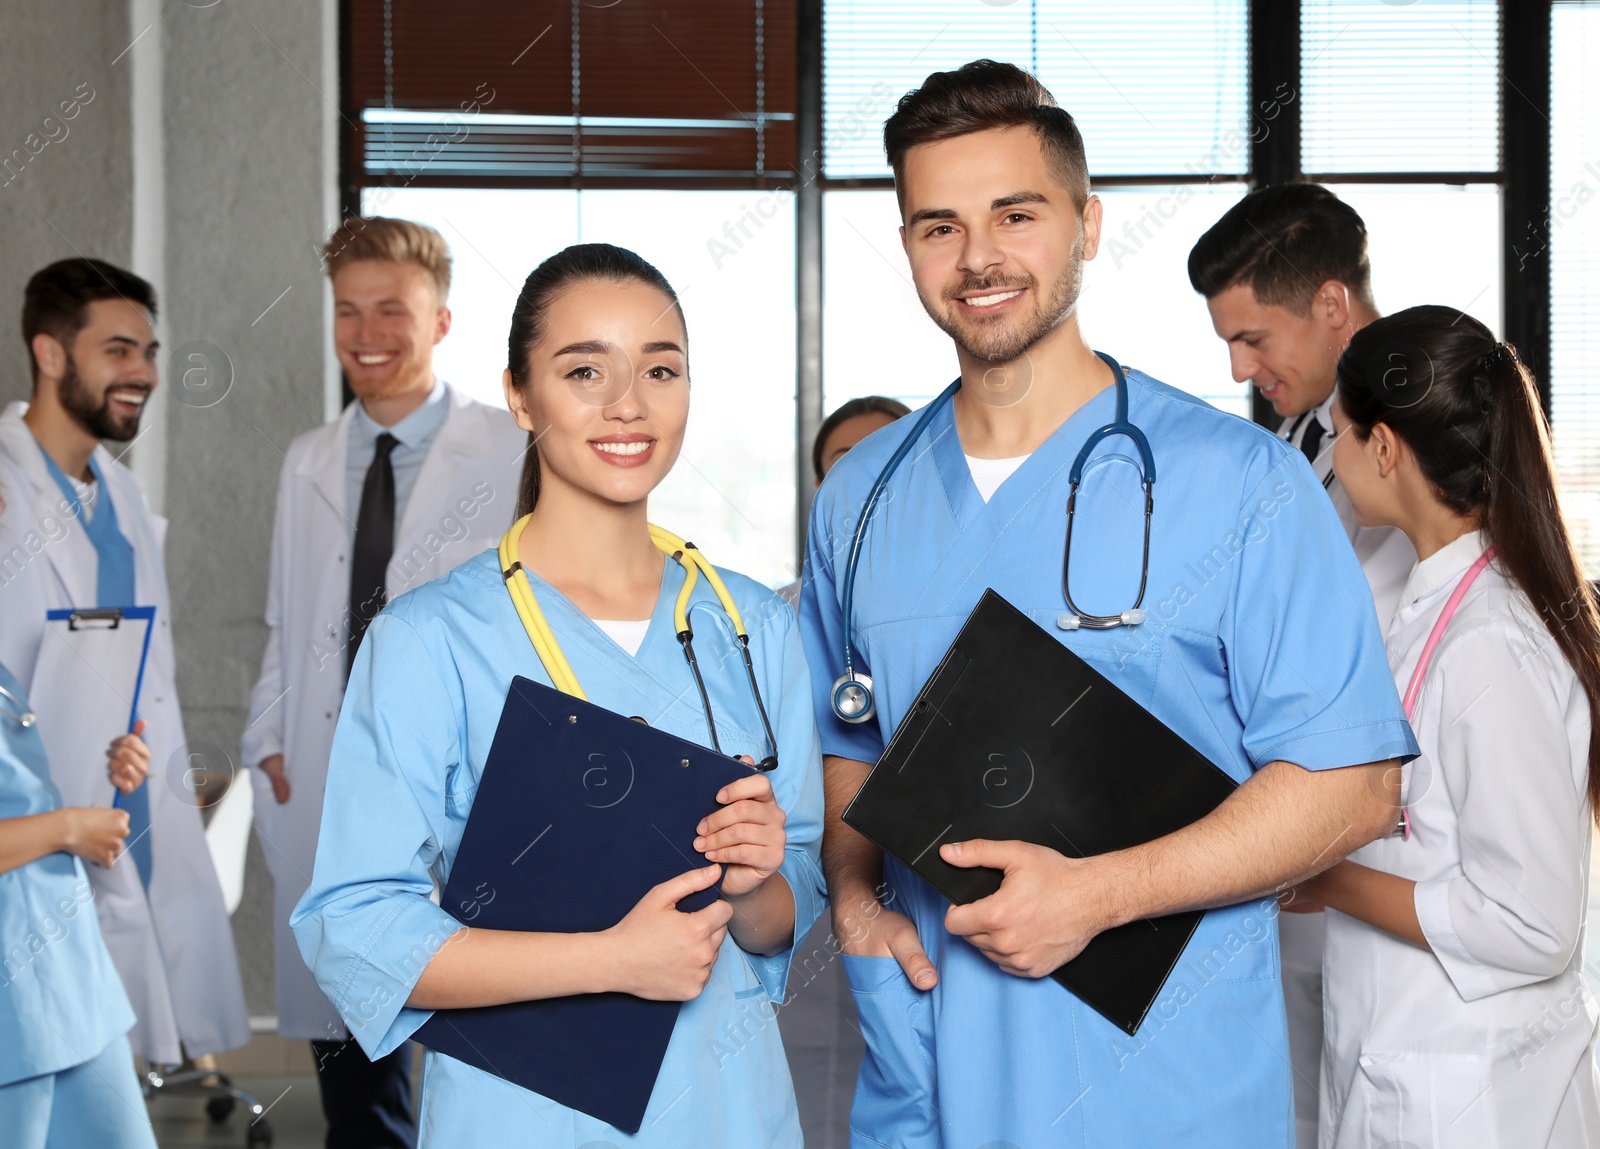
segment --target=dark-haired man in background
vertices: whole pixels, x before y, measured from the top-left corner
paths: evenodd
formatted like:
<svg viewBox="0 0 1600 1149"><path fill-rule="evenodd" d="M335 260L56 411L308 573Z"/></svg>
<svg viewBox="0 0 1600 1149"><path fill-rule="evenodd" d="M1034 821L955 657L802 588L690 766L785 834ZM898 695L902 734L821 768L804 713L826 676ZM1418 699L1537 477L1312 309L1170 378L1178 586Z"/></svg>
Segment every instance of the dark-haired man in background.
<svg viewBox="0 0 1600 1149"><path fill-rule="evenodd" d="M1379 317L1371 291L1366 227L1359 215L1324 186L1291 183L1254 191L1224 214L1196 243L1187 262L1191 283L1206 300L1216 332L1228 345L1234 380L1253 383L1283 419L1279 434L1305 454L1333 503L1370 585L1380 626L1386 629L1417 556L1406 535L1391 527L1358 527L1350 500L1333 474L1333 405L1338 360L1354 332ZM1279 924L1284 987L1295 1081L1296 1123L1299 1149L1315 1149L1322 1041L1322 950L1324 919L1321 909L1300 901Z"/></svg>
<svg viewBox="0 0 1600 1149"><path fill-rule="evenodd" d="M1292 1102L1276 948L1276 889L1393 829L1398 806L1394 759L1415 756L1361 572L1305 458L1275 436L1092 351L1077 323L1084 262L1096 255L1103 219L1074 121L1029 73L983 59L931 77L902 99L884 129L913 281L924 308L955 343L962 378L928 423L907 417L866 438L833 467L814 502L800 612L825 760L827 824L823 853L834 917L867 1046L850 1123L861 1144L893 1146L1284 1146L1292 1140ZM998 893L958 907L846 825L839 817L986 588L992 588L1105 674L1242 784L1213 814L1142 846L1083 859L1020 841L937 842L946 864L1002 871ZM1128 417L1145 435L1159 470L1150 529L1143 615L1107 629L1061 629L1068 473L1091 433L1112 421L1124 385ZM1145 478L1125 437L1099 441L1083 469L1070 573L1072 600L1097 616L1127 611L1139 593ZM1198 907L1209 909L1137 1035L1129 1036L1047 976L1107 928ZM863 724L844 721L830 708L847 628L859 671L872 677L877 715ZM914 429L919 432L866 531L848 619L841 604L855 524L886 461ZM1105 771L1137 769L1136 762L1100 762Z"/></svg>
<svg viewBox="0 0 1600 1149"><path fill-rule="evenodd" d="M123 800L131 816L126 852L116 865L87 867L102 933L138 1018L129 1038L133 1051L163 1065L232 1049L250 1040L249 1024L226 907L205 837L189 764L176 684L169 595L162 551L166 523L149 508L139 482L101 442L128 443L137 437L143 407L157 386L154 289L144 279L104 261L79 258L52 263L29 279L21 322L33 374L31 401L12 403L0 416L0 658L30 694L49 609L154 605L157 611L138 705L152 759L148 781ZM103 777L105 762L51 762L58 780L85 769ZM45 698L35 697L43 719L71 721L71 717L44 714Z"/></svg>

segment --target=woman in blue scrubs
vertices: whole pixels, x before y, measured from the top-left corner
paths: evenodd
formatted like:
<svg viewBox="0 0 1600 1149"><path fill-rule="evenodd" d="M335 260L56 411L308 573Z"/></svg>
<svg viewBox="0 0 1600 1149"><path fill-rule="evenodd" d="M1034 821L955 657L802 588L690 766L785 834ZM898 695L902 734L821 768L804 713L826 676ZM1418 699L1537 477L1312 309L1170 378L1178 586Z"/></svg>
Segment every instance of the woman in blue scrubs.
<svg viewBox="0 0 1600 1149"><path fill-rule="evenodd" d="M823 907L818 853L822 807L820 760L803 652L793 614L773 592L731 571L722 576L749 630L749 651L776 745L771 745L729 616L706 578L696 583L688 605L707 707L678 640L672 614L686 573L652 541L646 502L679 455L688 413L687 336L675 294L658 271L629 251L595 243L567 248L530 274L513 313L505 387L512 414L532 436L518 521L507 540L573 674L593 703L711 746L708 707L722 751L758 761L776 753L780 766L725 787L696 844L715 865L688 872L654 889L615 927L595 934L540 934L465 928L429 898L447 882L513 676L550 682L492 550L393 602L374 621L356 658L334 742L315 873L291 920L307 963L370 1057L389 1054L437 1010L609 991L684 1003L640 1130L633 1135L433 1050L426 1054L420 1121L422 1145L523 1146L800 1146L791 1080L772 1016L783 995L794 936L803 936ZM676 901L714 881L723 870L722 898L696 913L679 912Z"/></svg>
<svg viewBox="0 0 1600 1149"><path fill-rule="evenodd" d="M129 815L117 809L63 808L22 688L9 671L0 664L0 938L5 948L0 957L0 1127L5 1145L27 1149L154 1149L155 1142L126 1035L136 1019L100 933L82 860L110 865L123 853ZM148 770L149 751L136 733L117 739L108 750L112 782L126 794L141 784Z"/></svg>

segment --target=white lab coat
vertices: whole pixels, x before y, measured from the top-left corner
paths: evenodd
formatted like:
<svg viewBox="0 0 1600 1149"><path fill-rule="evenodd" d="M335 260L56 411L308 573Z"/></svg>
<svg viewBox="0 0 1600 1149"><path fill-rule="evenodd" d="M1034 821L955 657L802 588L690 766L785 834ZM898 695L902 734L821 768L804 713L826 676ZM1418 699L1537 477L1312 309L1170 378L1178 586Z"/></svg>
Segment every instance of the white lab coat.
<svg viewBox="0 0 1600 1149"><path fill-rule="evenodd" d="M170 603L162 553L167 521L151 512L136 477L101 445L94 455L118 521L135 554L138 604L156 606L156 620L139 704L151 753L150 796L153 869L147 898L134 865L88 866L101 930L139 1021L129 1035L133 1050L156 1062L174 1064L189 1056L241 1047L251 1036L228 915L207 843L185 751L186 741L176 687ZM28 405L18 401L0 413L0 579L0 658L27 690L31 687L47 611L97 603L97 554L81 523L62 509L63 494L48 471L39 445L21 418ZM60 779L72 764L51 762L51 771ZM104 760L75 767L104 773Z"/></svg>
<svg viewBox="0 0 1600 1149"><path fill-rule="evenodd" d="M275 883L275 963L279 1035L338 1041L348 1032L306 968L288 924L289 915L310 882L321 824L328 757L346 683L346 621L350 590L349 556L356 510L345 508L347 443L356 407L352 403L339 419L299 436L287 449L278 489L266 615L270 630L242 744L242 761L252 767L270 755L283 753L292 796L284 806L276 803L266 774L254 769L256 830ZM388 570L388 600L446 573L465 560L496 544L511 522L528 437L505 412L478 402L447 385L449 412L430 445L396 527L395 553Z"/></svg>
<svg viewBox="0 0 1600 1149"><path fill-rule="evenodd" d="M1293 1071L1298 1149L1315 1149L1318 1135L1318 1093L1323 1035L1323 1002L1322 969L1325 928L1325 915L1289 913L1279 915L1281 964ZM1326 433L1311 467L1324 485L1358 558L1371 589L1380 626L1387 626L1416 560L1416 551L1405 534L1393 527L1363 528L1357 524L1352 502L1332 472L1334 436ZM1313 417L1331 429L1330 410L1335 398L1332 394L1312 413L1285 420L1279 435L1298 448L1304 440Z"/></svg>
<svg viewBox="0 0 1600 1149"><path fill-rule="evenodd" d="M1350 855L1361 864L1417 881L1413 902L1431 953L1335 911L1327 912L1325 1042L1321 1143L1324 1149L1365 1149L1406 1143L1438 1149L1582 1149L1600 1144L1595 1045L1600 1010L1581 976L1592 821L1586 786L1591 715L1581 684L1523 595L1492 563L1471 587L1435 651L1412 722L1423 754L1404 768L1404 791L1412 826L1411 839L1383 838ZM1388 632L1387 649L1397 683L1405 687L1447 598L1486 544L1481 534L1468 533L1416 566Z"/></svg>
<svg viewBox="0 0 1600 1149"><path fill-rule="evenodd" d="M1322 441L1317 458L1312 465L1317 477L1322 481L1357 554L1372 591L1380 627L1387 627L1399 602L1400 596L1417 558L1415 550L1404 533L1394 527L1362 527L1357 524L1352 503L1336 477L1332 479L1333 435L1327 434ZM1299 448L1309 429L1311 417L1295 417L1285 421L1279 435ZM1315 417L1326 426L1331 426L1330 410L1335 396L1331 394L1315 411Z"/></svg>

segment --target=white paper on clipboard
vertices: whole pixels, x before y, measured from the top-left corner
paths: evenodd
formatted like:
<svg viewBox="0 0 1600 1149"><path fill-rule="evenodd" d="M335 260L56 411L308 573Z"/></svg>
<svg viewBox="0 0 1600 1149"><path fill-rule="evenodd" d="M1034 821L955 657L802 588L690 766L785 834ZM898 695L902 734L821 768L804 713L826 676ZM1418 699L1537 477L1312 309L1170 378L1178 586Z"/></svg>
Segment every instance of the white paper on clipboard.
<svg viewBox="0 0 1600 1149"><path fill-rule="evenodd" d="M51 779L60 790L63 806L110 806L116 793L108 778L106 751L112 740L130 731L135 718L156 608L131 606L116 608L48 611L44 636L28 693L50 766Z"/></svg>

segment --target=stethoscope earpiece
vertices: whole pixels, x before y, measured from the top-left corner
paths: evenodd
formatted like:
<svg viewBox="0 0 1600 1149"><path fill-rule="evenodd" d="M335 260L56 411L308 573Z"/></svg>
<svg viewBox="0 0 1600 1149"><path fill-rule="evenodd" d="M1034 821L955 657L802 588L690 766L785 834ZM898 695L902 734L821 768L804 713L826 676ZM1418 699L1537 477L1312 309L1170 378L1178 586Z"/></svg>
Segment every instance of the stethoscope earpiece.
<svg viewBox="0 0 1600 1149"><path fill-rule="evenodd" d="M831 696L832 708L837 717L848 723L857 724L864 723L875 717L876 707L870 676L858 673L847 673L835 681Z"/></svg>

